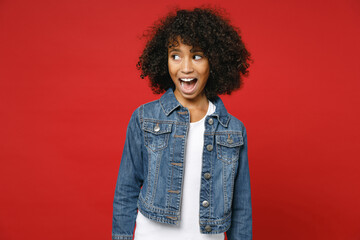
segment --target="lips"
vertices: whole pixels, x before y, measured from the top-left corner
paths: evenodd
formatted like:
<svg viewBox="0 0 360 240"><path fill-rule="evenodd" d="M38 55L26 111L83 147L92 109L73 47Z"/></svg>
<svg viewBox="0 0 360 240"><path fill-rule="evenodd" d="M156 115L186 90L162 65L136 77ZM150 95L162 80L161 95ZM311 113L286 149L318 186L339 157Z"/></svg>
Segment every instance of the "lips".
<svg viewBox="0 0 360 240"><path fill-rule="evenodd" d="M190 94L194 92L195 90L196 85L197 81L197 78L179 78L180 83L181 91L186 94Z"/></svg>

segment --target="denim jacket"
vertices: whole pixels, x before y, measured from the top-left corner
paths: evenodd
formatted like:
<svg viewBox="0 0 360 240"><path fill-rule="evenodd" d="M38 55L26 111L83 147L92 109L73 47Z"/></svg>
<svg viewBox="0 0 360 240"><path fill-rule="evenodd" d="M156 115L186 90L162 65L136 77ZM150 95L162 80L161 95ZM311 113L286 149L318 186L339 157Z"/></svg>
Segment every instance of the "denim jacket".
<svg viewBox="0 0 360 240"><path fill-rule="evenodd" d="M131 118L129 123L115 191L113 207L113 220L112 239L124 239L129 240L133 239L133 233L138 210L148 218L161 223L178 224L181 216L182 187L184 172L186 139L190 121L189 111L178 102L171 87L160 99L143 105L136 109ZM205 122L204 142L202 162L199 221L200 225L199 231L204 234L212 234L226 232L229 240L252 239L252 215L249 172L247 152L247 137L245 128L241 121L230 115L225 108L221 99L217 97L212 103L217 107L214 113L206 117Z"/></svg>

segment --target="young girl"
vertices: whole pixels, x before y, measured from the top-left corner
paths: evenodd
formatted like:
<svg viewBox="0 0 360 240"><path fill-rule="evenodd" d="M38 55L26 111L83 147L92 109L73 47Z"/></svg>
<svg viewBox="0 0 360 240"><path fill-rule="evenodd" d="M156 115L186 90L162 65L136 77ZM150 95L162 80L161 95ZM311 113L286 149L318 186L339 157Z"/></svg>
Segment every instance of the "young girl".
<svg viewBox="0 0 360 240"><path fill-rule="evenodd" d="M175 240L224 239L226 231L228 240L241 239L252 239L252 217L246 131L242 122L229 114L218 95L230 93L241 86L243 78L248 72L250 56L236 29L216 11L211 9L195 9L193 10L180 10L166 17L153 26L150 38L138 62L138 67L142 72L142 78L149 77L154 94L166 91L159 100L145 104L136 109L129 122L114 198L112 239L133 239L133 233L136 221L135 240Z"/></svg>

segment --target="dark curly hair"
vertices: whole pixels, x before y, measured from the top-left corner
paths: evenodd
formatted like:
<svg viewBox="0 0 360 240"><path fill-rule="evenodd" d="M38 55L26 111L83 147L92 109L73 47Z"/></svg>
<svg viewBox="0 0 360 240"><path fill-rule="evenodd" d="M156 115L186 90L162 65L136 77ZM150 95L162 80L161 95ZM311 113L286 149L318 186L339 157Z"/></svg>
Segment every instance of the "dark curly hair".
<svg viewBox="0 0 360 240"><path fill-rule="evenodd" d="M149 39L137 64L137 68L141 71L141 78L148 76L152 90L157 94L164 92L170 87L176 89L168 71L168 49L179 37L182 43L191 46L195 46L200 48L209 61L210 73L205 89L205 93L207 98L211 99L220 94L229 94L234 90L239 89L243 82L243 76L247 76L251 60L250 55L243 42L240 35L240 30L230 24L229 20L222 16L219 10L207 8L196 8L192 10L177 10L169 14L154 24L144 36Z"/></svg>

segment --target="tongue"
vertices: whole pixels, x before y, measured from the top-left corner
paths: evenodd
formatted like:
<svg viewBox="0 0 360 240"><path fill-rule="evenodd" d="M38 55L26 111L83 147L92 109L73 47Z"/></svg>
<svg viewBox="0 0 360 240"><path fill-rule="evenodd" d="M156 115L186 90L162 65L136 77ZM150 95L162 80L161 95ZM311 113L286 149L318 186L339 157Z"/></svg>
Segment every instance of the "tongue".
<svg viewBox="0 0 360 240"><path fill-rule="evenodd" d="M183 85L182 85L185 90L190 90L195 86L196 82L196 80L194 80L187 82L183 82Z"/></svg>

